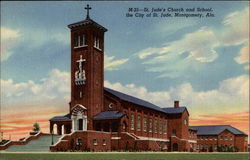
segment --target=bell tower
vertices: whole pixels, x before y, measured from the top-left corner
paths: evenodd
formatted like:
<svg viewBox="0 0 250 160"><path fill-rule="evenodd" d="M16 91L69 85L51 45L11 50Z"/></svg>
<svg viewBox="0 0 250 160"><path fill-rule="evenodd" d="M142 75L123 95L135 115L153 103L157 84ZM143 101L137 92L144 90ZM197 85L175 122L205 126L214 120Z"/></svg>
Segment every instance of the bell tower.
<svg viewBox="0 0 250 160"><path fill-rule="evenodd" d="M81 21L68 25L71 31L71 92L70 113L75 112L74 108L81 105L84 110L84 117L87 117L87 130L93 130L93 124L92 117L97 114L101 112L103 107L104 89L104 33L108 30L97 23L90 18L89 14L90 8L88 4L85 8L87 10L87 14L85 20Z"/></svg>

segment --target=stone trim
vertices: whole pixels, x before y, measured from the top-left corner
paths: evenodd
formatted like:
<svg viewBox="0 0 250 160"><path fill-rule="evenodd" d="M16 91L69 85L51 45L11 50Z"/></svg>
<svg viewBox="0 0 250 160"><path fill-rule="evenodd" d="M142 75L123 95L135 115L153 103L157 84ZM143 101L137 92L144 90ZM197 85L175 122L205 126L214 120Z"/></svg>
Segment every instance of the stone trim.
<svg viewBox="0 0 250 160"><path fill-rule="evenodd" d="M169 142L169 139L162 139L158 138L144 137L138 136L139 139L137 140L147 140L156 141Z"/></svg>

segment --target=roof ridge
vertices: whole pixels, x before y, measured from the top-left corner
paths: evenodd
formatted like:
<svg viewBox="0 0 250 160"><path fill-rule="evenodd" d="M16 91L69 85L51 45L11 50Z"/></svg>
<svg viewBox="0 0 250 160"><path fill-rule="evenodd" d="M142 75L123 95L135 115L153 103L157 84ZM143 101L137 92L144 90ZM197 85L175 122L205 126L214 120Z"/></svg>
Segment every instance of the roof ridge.
<svg viewBox="0 0 250 160"><path fill-rule="evenodd" d="M103 88L106 89L112 90L116 92L118 92L125 95L138 99L144 101L148 103L150 103L160 108L163 108L156 105L151 102L148 101L134 96L124 93L123 92L112 89L105 87Z"/></svg>
<svg viewBox="0 0 250 160"><path fill-rule="evenodd" d="M165 107L162 109L176 109L173 107ZM187 106L178 106L180 107L176 107L179 108L185 108Z"/></svg>
<svg viewBox="0 0 250 160"><path fill-rule="evenodd" d="M189 127L202 127L215 126L228 126L233 127L230 125L196 125L192 126Z"/></svg>
<svg viewBox="0 0 250 160"><path fill-rule="evenodd" d="M104 86L104 90L105 90L110 93L119 98L129 102L131 102L141 106L145 107L165 113L165 112L162 107L157 106L159 105L153 104L153 103L143 99L127 94L120 91L119 91L105 87ZM113 92L117 92L116 93L121 94L121 96L115 94L115 93L111 93ZM127 97L121 97L122 95L127 96L128 99L125 98ZM141 102L145 103L147 104L142 104L138 103ZM133 99L135 100L134 101L132 100L130 101L130 98ZM135 101L136 100L140 101L138 102L135 102ZM109 92L110 90L111 92Z"/></svg>
<svg viewBox="0 0 250 160"><path fill-rule="evenodd" d="M159 107L158 105L154 104L153 103L148 101L131 95L112 89L105 87L104 86L104 90L105 90L109 93L125 101L127 101L141 106L144 107L161 112L165 113L166 114L176 114L183 113L184 110L187 109L185 106L182 106L177 108L171 107L167 108Z"/></svg>

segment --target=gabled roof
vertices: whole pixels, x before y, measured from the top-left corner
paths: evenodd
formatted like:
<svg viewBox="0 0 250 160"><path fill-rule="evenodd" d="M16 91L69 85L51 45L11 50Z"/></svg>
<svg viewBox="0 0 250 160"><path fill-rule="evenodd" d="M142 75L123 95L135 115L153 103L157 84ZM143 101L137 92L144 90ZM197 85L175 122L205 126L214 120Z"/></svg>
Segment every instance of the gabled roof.
<svg viewBox="0 0 250 160"><path fill-rule="evenodd" d="M210 125L206 126L190 126L189 128L198 130L197 131L197 135L217 135L226 130L227 130L236 135L246 135L245 133L229 125Z"/></svg>
<svg viewBox="0 0 250 160"><path fill-rule="evenodd" d="M104 88L104 90L117 97L122 100L129 102L131 102L138 105L143 106L147 108L162 112L166 113L165 112L162 108L161 108L151 103L141 99L125 94L114 90L108 88Z"/></svg>
<svg viewBox="0 0 250 160"><path fill-rule="evenodd" d="M187 108L183 106L181 107L175 107L177 108L170 107L166 108L162 108L166 113L171 114L176 114L183 113L186 109Z"/></svg>
<svg viewBox="0 0 250 160"><path fill-rule="evenodd" d="M113 95L117 97L122 100L136 104L141 106L144 107L154 110L169 114L177 114L182 113L186 110L187 110L185 106L175 108L173 107L166 108L162 108L158 106L146 101L129 95L107 88L104 88L104 90Z"/></svg>
<svg viewBox="0 0 250 160"><path fill-rule="evenodd" d="M94 21L92 19L88 18L84 19L86 20L80 21L69 25L67 26L71 29L73 29L81 27L93 26L102 30L105 32L107 31L107 29Z"/></svg>
<svg viewBox="0 0 250 160"><path fill-rule="evenodd" d="M105 111L103 112L102 112L98 114L93 117L94 120L98 120L111 119L118 119L124 116L126 114L122 113L118 112L120 111Z"/></svg>
<svg viewBox="0 0 250 160"><path fill-rule="evenodd" d="M71 120L70 115L71 114L67 114L63 116L56 116L50 119L49 121L70 121Z"/></svg>

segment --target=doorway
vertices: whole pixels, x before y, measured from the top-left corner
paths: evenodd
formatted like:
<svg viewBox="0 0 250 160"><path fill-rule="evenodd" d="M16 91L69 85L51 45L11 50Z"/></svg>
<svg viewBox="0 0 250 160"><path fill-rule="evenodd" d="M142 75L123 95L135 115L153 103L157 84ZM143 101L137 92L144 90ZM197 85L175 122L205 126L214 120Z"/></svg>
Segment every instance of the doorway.
<svg viewBox="0 0 250 160"><path fill-rule="evenodd" d="M173 145L173 151L178 151L178 145L179 144L175 143Z"/></svg>
<svg viewBox="0 0 250 160"><path fill-rule="evenodd" d="M83 119L78 119L78 130L83 130Z"/></svg>

